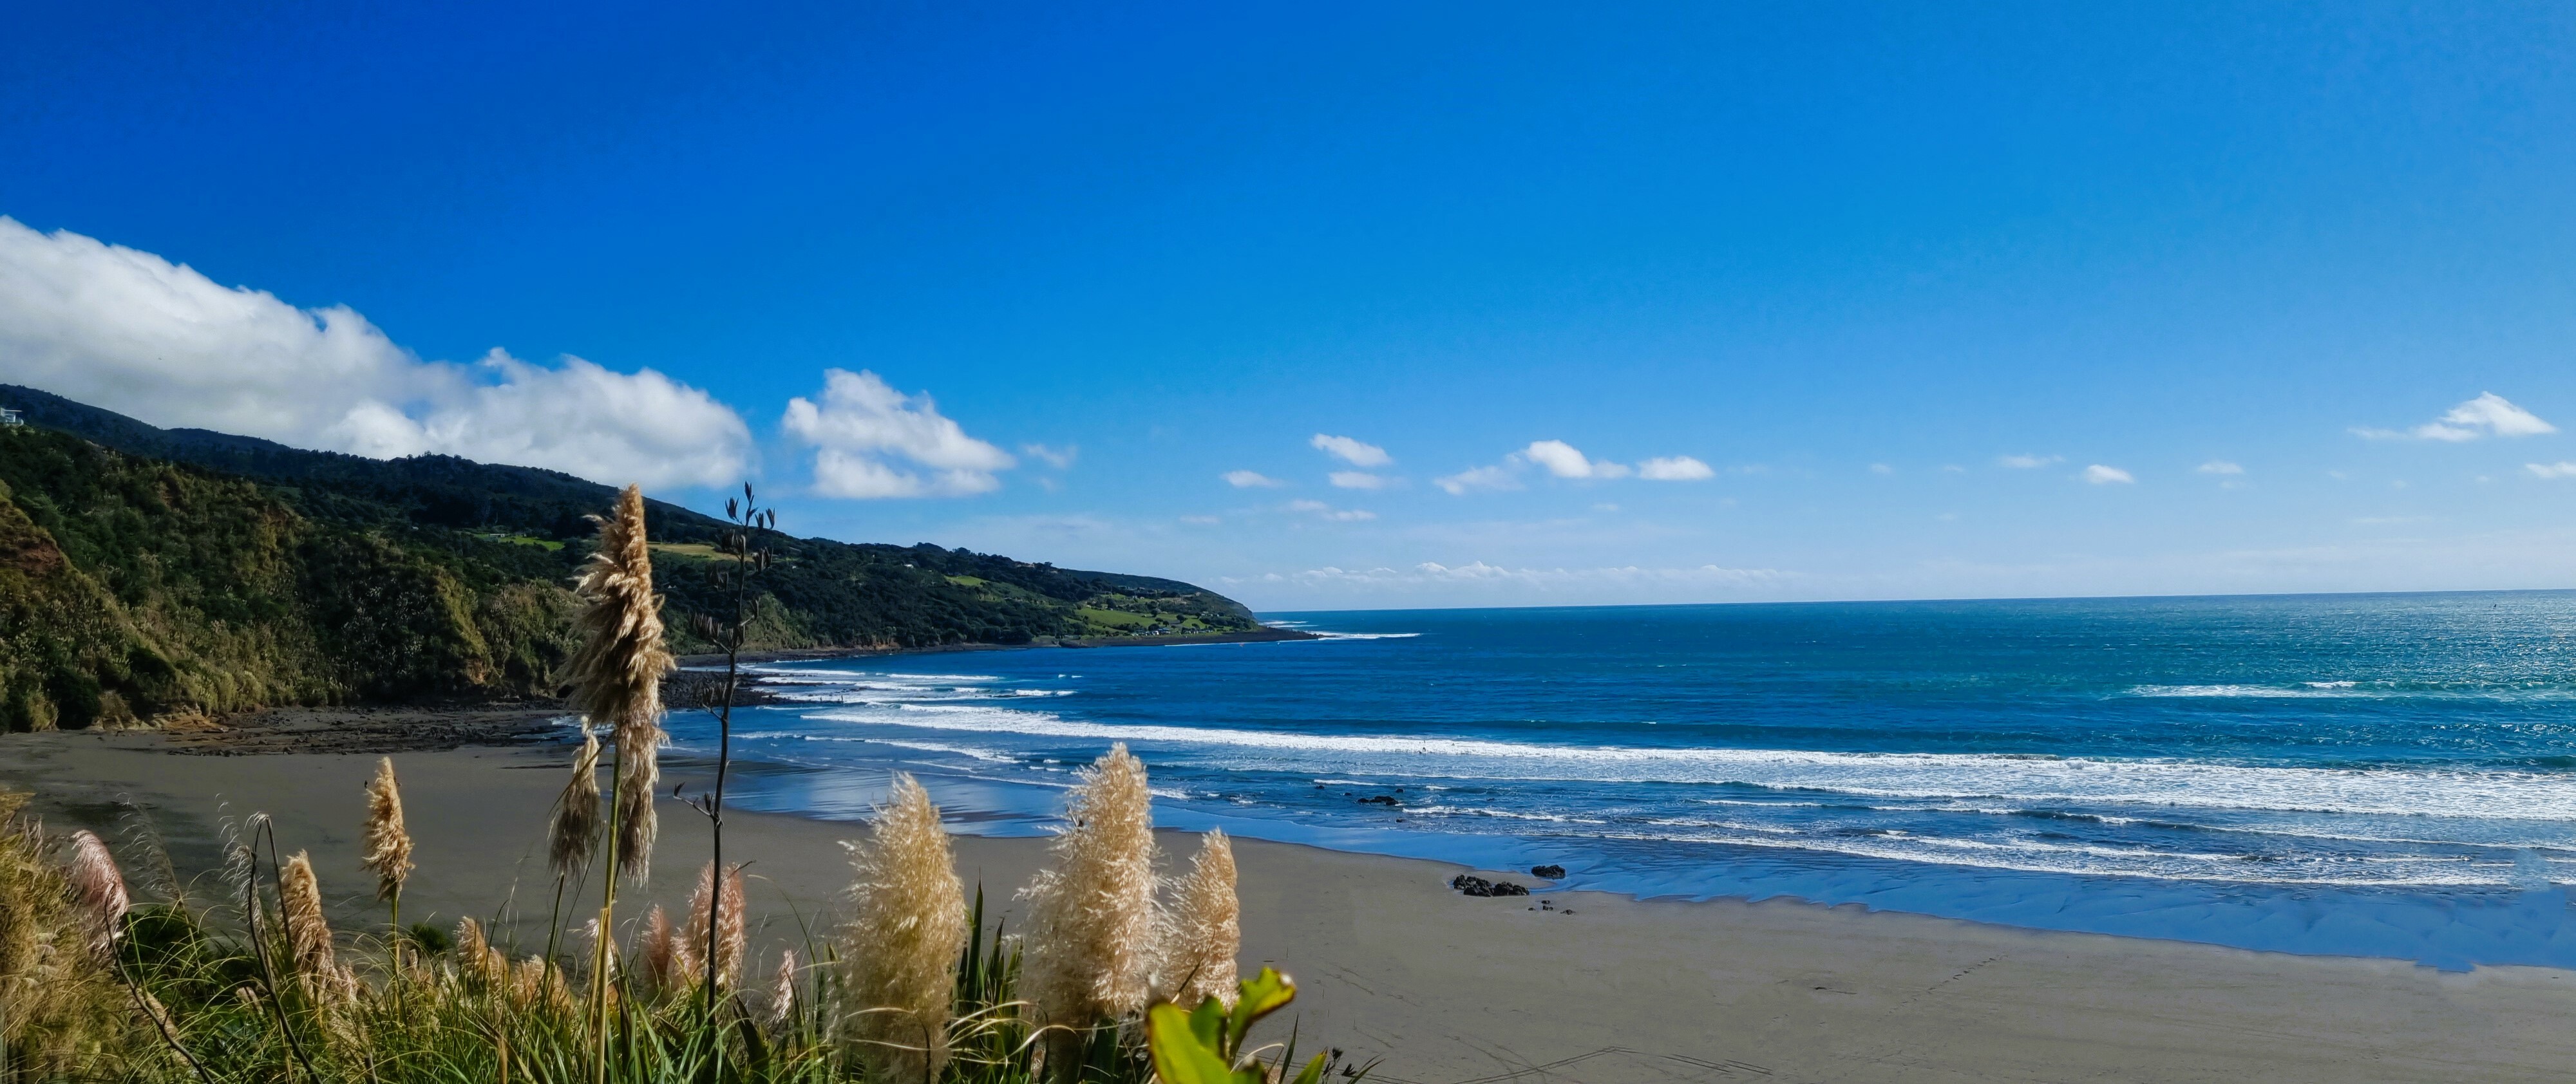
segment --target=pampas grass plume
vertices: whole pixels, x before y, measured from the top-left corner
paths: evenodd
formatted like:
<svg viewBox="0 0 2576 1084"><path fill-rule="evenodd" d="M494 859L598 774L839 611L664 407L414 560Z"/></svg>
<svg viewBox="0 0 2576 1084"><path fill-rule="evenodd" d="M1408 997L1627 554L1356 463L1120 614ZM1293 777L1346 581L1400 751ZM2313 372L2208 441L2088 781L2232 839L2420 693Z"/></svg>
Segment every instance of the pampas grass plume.
<svg viewBox="0 0 2576 1084"><path fill-rule="evenodd" d="M657 825L653 796L658 783L658 748L666 737L661 728L660 679L676 665L664 644L659 597L654 594L643 501L639 488L630 485L621 492L615 513L599 519L598 546L575 586L585 605L578 622L585 639L571 662L574 704L590 719L610 726L619 749L617 842L618 873L637 883L647 877Z"/></svg>
<svg viewBox="0 0 2576 1084"><path fill-rule="evenodd" d="M550 866L559 877L570 877L588 864L599 838L603 816L597 773L601 750L597 736L586 723L582 725L583 745L574 762L571 774L559 798L550 831Z"/></svg>
<svg viewBox="0 0 2576 1084"><path fill-rule="evenodd" d="M744 888L739 865L728 865L722 879L722 913L716 924L712 948L707 944L711 905L716 899L715 867L711 862L703 866L691 902L691 923L683 938L694 948L692 966L682 977L684 983L702 977L707 959L715 960L715 980L719 991L738 988L747 938L744 916Z"/></svg>
<svg viewBox="0 0 2576 1084"><path fill-rule="evenodd" d="M397 897L408 874L416 866L410 861L413 845L406 829L398 784L390 757L381 758L377 772L366 786L367 812L362 828L363 866L377 875L379 901Z"/></svg>
<svg viewBox="0 0 2576 1084"><path fill-rule="evenodd" d="M122 920L130 905L127 886L110 852L100 837L87 830L80 830L71 837L72 855L66 872L68 881L86 923L90 927L92 948L103 956L111 952L115 941L122 934Z"/></svg>
<svg viewBox="0 0 2576 1084"><path fill-rule="evenodd" d="M794 1013L796 1001L797 958L793 949L784 949L781 955L766 1002L764 1017L767 1024L774 1030L784 1028Z"/></svg>
<svg viewBox="0 0 2576 1084"><path fill-rule="evenodd" d="M283 865L279 874L279 897L294 969L317 1000L327 1000L339 985L340 973L336 965L332 933L325 918L318 883L307 852L300 851Z"/></svg>
<svg viewBox="0 0 2576 1084"><path fill-rule="evenodd" d="M848 1021L859 1057L887 1080L935 1080L947 1056L946 1029L955 994L956 969L968 935L965 897L939 813L925 790L910 774L896 774L888 802L876 810L870 839L848 844L854 872L851 918L843 930L843 991L853 1012Z"/></svg>
<svg viewBox="0 0 2576 1084"><path fill-rule="evenodd" d="M1229 840L1221 830L1211 829L1204 837L1190 873L1175 883L1173 904L1165 916L1157 978L1169 988L1161 996L1185 1007L1195 1007L1211 995L1231 1010L1237 995L1237 959L1240 949L1240 907L1236 886L1236 868Z"/></svg>
<svg viewBox="0 0 2576 1084"><path fill-rule="evenodd" d="M656 904L650 912L638 937L637 956L648 986L657 990L670 990L686 987L698 973L697 957L681 933L674 930L664 909Z"/></svg>
<svg viewBox="0 0 2576 1084"><path fill-rule="evenodd" d="M1069 794L1067 817L1072 824L1051 844L1056 866L1042 871L1022 895L1031 902L1026 990L1048 1023L1079 1028L1140 1013L1150 993L1158 923L1150 797L1144 765L1121 743L1080 774L1080 783Z"/></svg>

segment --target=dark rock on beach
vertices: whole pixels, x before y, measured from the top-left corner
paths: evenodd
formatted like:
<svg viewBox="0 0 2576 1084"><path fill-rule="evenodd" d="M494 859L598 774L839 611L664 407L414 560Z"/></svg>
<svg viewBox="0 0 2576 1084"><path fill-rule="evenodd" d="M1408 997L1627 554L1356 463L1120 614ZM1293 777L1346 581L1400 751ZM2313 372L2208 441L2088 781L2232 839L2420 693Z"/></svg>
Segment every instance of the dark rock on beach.
<svg viewBox="0 0 2576 1084"><path fill-rule="evenodd" d="M1564 878L1566 870L1560 865L1551 864L1532 867L1530 871L1531 875L1536 878L1555 880Z"/></svg>
<svg viewBox="0 0 2576 1084"><path fill-rule="evenodd" d="M1467 874L1459 874L1451 882L1451 887L1470 897L1501 897L1528 896L1528 889L1524 886L1506 881L1493 881Z"/></svg>

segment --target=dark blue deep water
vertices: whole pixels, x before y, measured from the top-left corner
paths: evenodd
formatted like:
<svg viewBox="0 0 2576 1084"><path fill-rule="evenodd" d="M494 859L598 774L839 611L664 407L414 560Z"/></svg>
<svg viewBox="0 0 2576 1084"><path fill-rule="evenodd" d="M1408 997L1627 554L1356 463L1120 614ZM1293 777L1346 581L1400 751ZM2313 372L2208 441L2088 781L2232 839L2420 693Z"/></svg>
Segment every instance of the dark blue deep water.
<svg viewBox="0 0 2576 1084"><path fill-rule="evenodd" d="M1163 824L1495 867L1565 864L1570 887L1689 897L1780 895L2038 927L2199 940L2261 949L2406 957L2448 967L2497 962L2576 967L2576 927L2564 889L2576 866L2576 592L1761 605L1278 614L1270 620L1331 635L1324 640L1243 645L948 653L765 667L797 704L746 711L736 728L743 805L833 818L862 816L894 768L919 773L966 831L1042 831L1073 768L1123 740L1151 765ZM680 715L672 723L683 756L708 752L712 720Z"/></svg>

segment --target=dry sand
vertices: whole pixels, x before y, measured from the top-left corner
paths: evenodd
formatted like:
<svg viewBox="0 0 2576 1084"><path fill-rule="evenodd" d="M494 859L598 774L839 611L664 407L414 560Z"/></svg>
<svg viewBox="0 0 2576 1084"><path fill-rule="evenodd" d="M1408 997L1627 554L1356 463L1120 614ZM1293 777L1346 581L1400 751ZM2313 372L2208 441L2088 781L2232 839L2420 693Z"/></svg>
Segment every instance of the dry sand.
<svg viewBox="0 0 2576 1084"><path fill-rule="evenodd" d="M2576 973L2519 967L2446 975L2398 961L2299 957L2184 944L2045 932L1788 902L1647 902L1583 893L1471 900L1444 887L1455 866L1241 841L1246 965L1274 963L1299 978L1302 1041L1383 1060L1375 1077L1398 1084L1715 1081L2529 1081L2564 1079L2576 1062ZM126 801L151 812L184 875L215 865L218 806L270 812L286 850L310 848L344 929L383 919L356 864L356 827L373 755L315 754L218 757L167 754L156 735L52 734L0 738L0 784L37 789L52 820L114 828ZM552 884L543 871L542 822L569 758L562 748L464 748L397 754L420 868L405 896L406 918L496 914L514 897L523 943L541 943ZM738 812L728 818L729 850L752 863L754 902L773 946L795 938L799 916L828 915L845 870L837 843L855 826ZM666 802L653 897L676 904L705 854L706 824L696 813ZM1042 857L1043 840L958 839L962 872L1003 902ZM1527 911L1542 897L1574 913ZM1186 855L1190 840L1172 837L1166 849Z"/></svg>

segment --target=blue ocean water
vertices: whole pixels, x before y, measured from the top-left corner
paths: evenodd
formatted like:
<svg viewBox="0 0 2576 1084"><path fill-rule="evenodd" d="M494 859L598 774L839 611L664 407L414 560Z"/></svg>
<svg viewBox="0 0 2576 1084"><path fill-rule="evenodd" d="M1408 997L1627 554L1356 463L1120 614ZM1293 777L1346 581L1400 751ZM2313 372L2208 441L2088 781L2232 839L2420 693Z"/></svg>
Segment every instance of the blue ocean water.
<svg viewBox="0 0 2576 1084"><path fill-rule="evenodd" d="M2196 940L2258 949L2403 957L2446 967L2514 963L2576 968L2576 924L2565 888L2576 874L2576 592L1393 611L1267 615L1326 638L1283 643L948 653L766 666L762 678L793 702L745 711L736 724L741 804L829 818L862 817L893 769L918 773L966 831L1044 831L1075 768L1122 740L1150 764L1163 824L1493 867L1567 866L1567 886L1654 896L1786 896L2036 927ZM688 714L672 720L680 756L709 752L713 721Z"/></svg>

